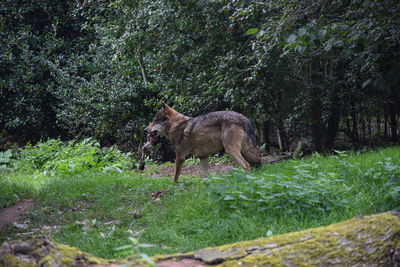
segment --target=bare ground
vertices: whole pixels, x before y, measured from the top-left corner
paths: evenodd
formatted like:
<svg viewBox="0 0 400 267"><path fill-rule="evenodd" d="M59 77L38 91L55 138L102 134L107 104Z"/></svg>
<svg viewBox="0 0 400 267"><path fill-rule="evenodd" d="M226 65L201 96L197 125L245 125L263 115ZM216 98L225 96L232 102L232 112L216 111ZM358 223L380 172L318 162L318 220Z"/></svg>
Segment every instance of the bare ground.
<svg viewBox="0 0 400 267"><path fill-rule="evenodd" d="M173 177L175 170L175 165L162 165L158 167L146 167L150 169L149 176L153 178L164 177ZM228 173L234 168L238 168L238 165L234 162L220 162L218 163L209 163L209 173L217 173L215 174L224 173ZM181 175L201 177L201 174L199 164L191 164L189 165L184 165L182 171ZM261 159L262 165L269 164L276 162L280 160L285 159L290 157L290 155L284 154L272 154L274 155L263 156Z"/></svg>
<svg viewBox="0 0 400 267"><path fill-rule="evenodd" d="M159 167L149 167L150 169L154 168L154 172L150 171L149 175L153 178L164 177L169 177L174 175L175 169L175 165L163 165ZM236 167L233 163L210 163L209 166L209 173L227 173L231 171L232 169ZM187 165L183 166L183 167L181 175L190 176L195 176L200 177L201 175L200 168L198 164L190 164L192 165Z"/></svg>
<svg viewBox="0 0 400 267"><path fill-rule="evenodd" d="M19 224L22 224L25 215L29 209L29 208L34 206L34 201L31 199L26 199L19 202L0 211L0 230L8 224L11 225Z"/></svg>

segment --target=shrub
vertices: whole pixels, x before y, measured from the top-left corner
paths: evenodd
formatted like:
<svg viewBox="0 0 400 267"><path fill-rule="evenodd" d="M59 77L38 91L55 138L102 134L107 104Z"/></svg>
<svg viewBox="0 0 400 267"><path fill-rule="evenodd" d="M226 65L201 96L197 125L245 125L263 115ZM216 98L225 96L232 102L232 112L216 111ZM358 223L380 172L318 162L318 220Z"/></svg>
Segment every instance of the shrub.
<svg viewBox="0 0 400 267"><path fill-rule="evenodd" d="M383 186L383 192L385 192L384 200L381 206L382 211L392 210L392 209L396 210L400 210L400 166L394 163L391 157L387 157L382 161L376 162L375 166L373 166L368 170L367 175L372 178L381 180L385 182Z"/></svg>
<svg viewBox="0 0 400 267"><path fill-rule="evenodd" d="M321 171L315 161L310 164L298 164L294 170L294 175L285 175L277 173L272 174L262 173L252 175L248 174L243 171L238 169L224 178L213 176L206 181L206 190L212 200L217 201L222 205L226 205L232 208L251 207L260 211L268 209L276 210L283 209L291 210L294 212L300 212L307 209L314 209L322 211L344 206L346 202L345 193L348 189L336 173Z"/></svg>
<svg viewBox="0 0 400 267"><path fill-rule="evenodd" d="M101 148L98 142L90 137L81 141L76 141L62 142L58 140L50 139L48 141L39 143L34 146L28 145L18 153L18 159L15 163L15 168L30 171L36 171L42 175L66 175L82 173L89 170L97 172L122 172L123 170L133 168L137 163L130 158L131 153L123 153L114 147L105 148Z"/></svg>
<svg viewBox="0 0 400 267"><path fill-rule="evenodd" d="M12 152L9 148L9 150L2 152L0 152L0 170L4 170L8 168L12 160Z"/></svg>

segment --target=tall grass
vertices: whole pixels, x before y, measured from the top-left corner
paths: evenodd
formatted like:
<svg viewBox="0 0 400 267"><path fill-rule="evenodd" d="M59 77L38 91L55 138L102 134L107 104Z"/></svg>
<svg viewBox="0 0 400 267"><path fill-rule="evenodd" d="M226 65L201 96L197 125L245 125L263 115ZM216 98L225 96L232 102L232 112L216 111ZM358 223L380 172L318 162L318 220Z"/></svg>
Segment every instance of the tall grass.
<svg viewBox="0 0 400 267"><path fill-rule="evenodd" d="M36 205L28 217L30 221L30 229L22 229L8 228L0 234L0 240L15 237L18 232L49 231L50 235L58 241L70 245L76 246L83 250L101 257L112 258L126 256L126 253L113 249L129 243L129 237L137 238L140 242L154 244L154 248L144 248L148 255L190 251L201 248L246 240L326 225L360 215L375 213L397 207L398 201L395 191L400 163L400 147L393 147L365 153L347 153L339 152L334 156L323 157L317 154L304 159L289 160L255 169L248 174L236 169L229 175L210 176L205 184L201 184L199 179L183 177L182 183L174 184L170 178L148 178L141 172L125 170L121 173L116 172L110 173L88 171L66 175L40 175L24 174L18 171L3 172L0 177L2 183L7 186L4 190L9 195L15 194L18 198L31 197L36 198Z"/></svg>

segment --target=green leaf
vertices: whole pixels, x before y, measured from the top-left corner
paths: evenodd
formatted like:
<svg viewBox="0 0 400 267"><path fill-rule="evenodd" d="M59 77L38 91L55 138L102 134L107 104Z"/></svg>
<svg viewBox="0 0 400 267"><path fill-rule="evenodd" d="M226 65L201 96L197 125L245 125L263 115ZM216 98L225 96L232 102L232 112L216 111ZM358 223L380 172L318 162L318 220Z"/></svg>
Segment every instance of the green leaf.
<svg viewBox="0 0 400 267"><path fill-rule="evenodd" d="M246 200L248 200L247 196L246 196L242 194L241 195L240 193L239 198Z"/></svg>
<svg viewBox="0 0 400 267"><path fill-rule="evenodd" d="M226 196L225 194L224 200L234 200L235 199L232 195L228 194Z"/></svg>
<svg viewBox="0 0 400 267"><path fill-rule="evenodd" d="M130 245L125 245L123 246L121 246L113 249L115 250L113 251L117 251L130 249L134 246Z"/></svg>
<svg viewBox="0 0 400 267"><path fill-rule="evenodd" d="M300 28L298 31L298 35L301 36L302 36L306 35L307 31L305 28Z"/></svg>
<svg viewBox="0 0 400 267"><path fill-rule="evenodd" d="M268 230L266 234L267 237L269 237L273 235L273 234L272 230Z"/></svg>
<svg viewBox="0 0 400 267"><path fill-rule="evenodd" d="M212 202L214 202L220 199L222 197L220 195L214 192L213 191L210 195L210 198Z"/></svg>
<svg viewBox="0 0 400 267"><path fill-rule="evenodd" d="M373 79L368 79L362 83L362 88L364 88L370 84L372 80Z"/></svg>
<svg viewBox="0 0 400 267"><path fill-rule="evenodd" d="M257 28L252 28L248 29L246 33L248 34L246 35L253 35L258 33L259 31L259 29Z"/></svg>
<svg viewBox="0 0 400 267"><path fill-rule="evenodd" d="M138 243L138 247L147 248L155 247L155 245L154 244L140 243L139 245Z"/></svg>
<svg viewBox="0 0 400 267"><path fill-rule="evenodd" d="M12 155L12 153L11 149L6 150L8 151L3 152L3 157L8 157L9 159Z"/></svg>
<svg viewBox="0 0 400 267"><path fill-rule="evenodd" d="M155 266L155 264L150 258L147 254L143 253L138 254L148 263L152 266Z"/></svg>
<svg viewBox="0 0 400 267"><path fill-rule="evenodd" d="M292 35L289 36L286 40L287 43L290 44L294 43L297 39L297 35L292 34Z"/></svg>
<svg viewBox="0 0 400 267"><path fill-rule="evenodd" d="M328 30L321 30L318 32L318 36L321 37L326 35L327 31Z"/></svg>

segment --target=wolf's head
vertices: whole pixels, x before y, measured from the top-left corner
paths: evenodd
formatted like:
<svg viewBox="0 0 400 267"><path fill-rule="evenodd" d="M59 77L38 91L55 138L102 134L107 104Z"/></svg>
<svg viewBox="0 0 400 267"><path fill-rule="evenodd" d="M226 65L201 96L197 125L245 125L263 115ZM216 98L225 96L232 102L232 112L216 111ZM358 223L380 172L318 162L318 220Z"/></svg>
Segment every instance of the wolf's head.
<svg viewBox="0 0 400 267"><path fill-rule="evenodd" d="M158 137L161 135L166 135L164 130L167 123L171 119L178 114L178 112L167 105L167 104L163 103L160 110L159 111L156 115L153 120L144 130L144 131L147 135L147 140L153 145L158 142Z"/></svg>

